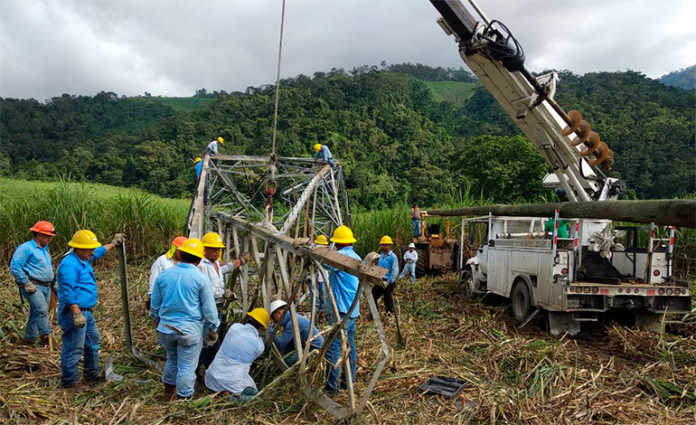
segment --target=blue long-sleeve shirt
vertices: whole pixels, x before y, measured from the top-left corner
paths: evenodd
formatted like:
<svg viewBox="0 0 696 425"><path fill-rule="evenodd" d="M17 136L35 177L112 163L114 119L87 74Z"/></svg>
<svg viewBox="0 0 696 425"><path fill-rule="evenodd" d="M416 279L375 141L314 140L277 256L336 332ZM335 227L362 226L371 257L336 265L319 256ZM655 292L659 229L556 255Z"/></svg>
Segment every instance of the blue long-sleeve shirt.
<svg viewBox="0 0 696 425"><path fill-rule="evenodd" d="M157 331L167 334L177 334L175 328L188 335L202 335L204 325L213 330L217 329L220 324L210 281L193 264L180 263L163 271L162 271L155 281L152 295L150 316L159 320Z"/></svg>
<svg viewBox="0 0 696 425"><path fill-rule="evenodd" d="M60 310L73 304L77 304L81 308L91 308L96 305L98 298L98 290L96 281L91 263L105 255L108 250L103 246L96 248L92 257L88 260L83 260L74 252L67 254L60 263L57 270L58 296Z"/></svg>
<svg viewBox="0 0 696 425"><path fill-rule="evenodd" d="M279 350L283 355L295 350L294 339L294 333L291 321L291 316L289 311L286 311L279 325L283 327L283 332L275 337L274 341ZM304 349L306 343L309 338L311 321L303 315L297 314L298 325L300 333L301 347ZM313 349L320 349L323 344L323 337L319 336L310 342L310 347ZM313 336L318 333L318 329L313 327L311 335ZM268 332L273 334L274 328L272 325Z"/></svg>
<svg viewBox="0 0 696 425"><path fill-rule="evenodd" d="M202 172L203 161L202 160L195 164L195 170L197 178L200 178L200 176Z"/></svg>
<svg viewBox="0 0 696 425"><path fill-rule="evenodd" d="M41 248L33 239L22 244L15 250L10 263L10 270L18 285L24 285L30 280L36 280L42 282L51 282L54 278L54 273L50 254L47 246Z"/></svg>
<svg viewBox="0 0 696 425"><path fill-rule="evenodd" d="M394 252L390 250L388 254L382 253L378 261L378 266L382 267L388 270L388 273L382 278L389 284L393 284L398 276L399 272L399 264L398 259Z"/></svg>
<svg viewBox="0 0 696 425"><path fill-rule="evenodd" d="M328 161L332 159L332 155L329 149L326 145L322 145L321 150L316 154L315 159L316 160Z"/></svg>
<svg viewBox="0 0 696 425"><path fill-rule="evenodd" d="M359 278L342 270L325 265L325 268L330 271L329 278L332 290L335 298L339 313L347 313L355 297L358 296ZM352 246L348 246L336 251L339 253L357 260L362 261L361 257L355 252ZM350 317L355 318L359 316L359 299L356 306Z"/></svg>

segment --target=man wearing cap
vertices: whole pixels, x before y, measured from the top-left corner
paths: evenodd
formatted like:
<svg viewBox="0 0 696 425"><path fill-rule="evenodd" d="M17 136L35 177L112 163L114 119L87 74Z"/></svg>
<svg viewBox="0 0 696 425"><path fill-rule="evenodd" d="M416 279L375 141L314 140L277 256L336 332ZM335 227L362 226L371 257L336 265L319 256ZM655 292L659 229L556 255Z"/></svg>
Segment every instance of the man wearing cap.
<svg viewBox="0 0 696 425"><path fill-rule="evenodd" d="M51 291L51 285L54 280L54 273L48 245L56 234L53 224L47 221L38 221L29 229L33 234L32 239L22 244L15 250L10 263L10 270L18 286L21 297L27 300L30 308L29 317L25 329L23 343L27 345L34 345L38 333L40 336L42 345L48 345L52 331L48 314L48 309Z"/></svg>
<svg viewBox="0 0 696 425"><path fill-rule="evenodd" d="M233 324L226 334L218 352L210 366L206 371L205 378L205 386L213 391L232 393L232 400L245 401L253 397L258 391L256 384L249 374L251 365L263 352L265 347L262 337L266 333L270 319L268 311L263 308L256 308L247 314L243 322Z"/></svg>
<svg viewBox="0 0 696 425"><path fill-rule="evenodd" d="M269 334L275 334L275 326L282 327L282 331L273 339L279 351L285 358L285 363L290 366L297 362L298 356L294 339L294 332L289 309L287 309L287 303L282 300L275 300L270 304L271 314L271 318L274 323L269 330ZM310 329L311 321L306 317L300 314L296 314L299 330L302 350L310 337ZM316 327L312 327L311 332L311 336L314 337L310 342L310 349L320 350L323 344L323 337L319 335L315 337L319 332Z"/></svg>
<svg viewBox="0 0 696 425"><path fill-rule="evenodd" d="M382 278L387 287L382 287L377 285L373 286L372 293L376 304L380 296L384 296L385 307L387 312L394 313L393 292L395 288L396 280L399 273L398 259L391 249L393 242L390 236L384 235L380 240L380 244L382 252L378 261L378 266L382 267L388 270L388 273Z"/></svg>
<svg viewBox="0 0 696 425"><path fill-rule="evenodd" d="M359 315L359 278L342 270L326 265L326 269L330 271L329 281L338 309L340 317L336 318L333 311L329 308L329 323L333 324L344 318L348 314L353 303L355 300L355 306L345 324L346 334L350 348L349 357L352 381L355 382L356 376L356 370L357 354L355 342L355 334L356 322ZM335 338L326 352L326 358L328 362L328 379L325 390L330 396L335 396L345 383L345 377L339 385L339 378L342 373L338 364L341 348L341 338ZM338 253L362 261L361 257L354 251L353 246L356 240L351 229L344 225L340 225L334 232L330 240L334 243Z"/></svg>
<svg viewBox="0 0 696 425"><path fill-rule="evenodd" d="M59 305L58 322L63 331L61 357L61 383L63 388L79 391L86 388L79 382L78 365L84 353L83 370L84 380L90 383L100 382L99 362L100 335L92 311L98 300L98 290L92 264L96 260L103 257L109 251L124 240L123 234L116 234L111 243L102 246L93 232L89 230L78 230L67 244L72 248L64 257L57 268L58 297Z"/></svg>
<svg viewBox="0 0 696 425"><path fill-rule="evenodd" d="M225 288L225 275L230 273L244 263L244 259L236 259L231 262L224 265L220 265L219 258L222 250L225 246L221 237L217 232L210 232L205 234L201 240L204 248L204 256L198 265L199 271L210 280L212 287L212 291L218 311L218 316L221 321L221 328L224 333L226 326L222 319L222 311L225 301L233 298L234 296L231 290ZM212 346L205 345L201 352L201 357L199 363L199 367L208 366L212 362L219 347L220 342Z"/></svg>
<svg viewBox="0 0 696 425"><path fill-rule="evenodd" d="M404 267L399 277L400 279L405 277L408 274L410 274L411 283L415 283L416 279L416 266L418 259L418 254L415 248L415 243L409 243L407 251L403 253Z"/></svg>
<svg viewBox="0 0 696 425"><path fill-rule="evenodd" d="M164 386L163 401L170 401L177 397L189 398L194 394L195 373L203 340L204 329L208 329L205 340L212 344L217 340L217 329L220 324L209 280L196 267L204 255L204 249L200 240L190 237L179 248L181 261L174 266L163 271L156 279L152 294L151 317L157 320L158 342L165 350L167 356L162 378Z"/></svg>
<svg viewBox="0 0 696 425"><path fill-rule="evenodd" d="M178 250L188 238L182 236L178 236L172 240L170 250L158 257L151 267L150 271L148 296L146 304L146 310L149 310L150 306L152 293L155 281L162 271L172 267L180 261L181 254Z"/></svg>

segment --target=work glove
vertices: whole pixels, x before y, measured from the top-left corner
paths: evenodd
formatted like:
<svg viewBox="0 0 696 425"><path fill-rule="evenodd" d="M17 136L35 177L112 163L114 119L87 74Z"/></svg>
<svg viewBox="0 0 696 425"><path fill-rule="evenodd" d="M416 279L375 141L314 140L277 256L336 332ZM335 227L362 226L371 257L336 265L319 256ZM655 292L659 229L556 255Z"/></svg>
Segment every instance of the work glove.
<svg viewBox="0 0 696 425"><path fill-rule="evenodd" d="M37 290L37 288L33 282L29 281L24 285L24 288L27 294L34 294Z"/></svg>
<svg viewBox="0 0 696 425"><path fill-rule="evenodd" d="M77 313L73 313L73 322L75 327L77 328L81 328L85 326L86 324L86 318L81 311Z"/></svg>
<svg viewBox="0 0 696 425"><path fill-rule="evenodd" d="M118 245L124 242L125 240L125 234L123 233L116 233L113 238L111 242L112 244L117 245Z"/></svg>
<svg viewBox="0 0 696 425"><path fill-rule="evenodd" d="M218 335L216 331L210 330L209 330L207 334L207 338L206 341L208 346L211 346L215 344L218 338Z"/></svg>

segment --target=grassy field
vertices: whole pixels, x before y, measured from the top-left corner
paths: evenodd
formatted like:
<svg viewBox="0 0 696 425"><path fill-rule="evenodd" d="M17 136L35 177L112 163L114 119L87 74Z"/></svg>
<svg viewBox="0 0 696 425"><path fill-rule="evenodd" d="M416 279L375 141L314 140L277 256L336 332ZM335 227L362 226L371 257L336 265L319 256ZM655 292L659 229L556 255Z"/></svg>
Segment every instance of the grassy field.
<svg viewBox="0 0 696 425"><path fill-rule="evenodd" d="M107 242L115 232L126 232L130 241L129 248L131 256L150 256L164 249L171 238L183 230L190 202L186 200L166 199L135 189L119 188L105 185L68 182L42 182L0 178L0 256L6 264L16 246L30 238L29 227L38 220L49 220L55 225L58 233L51 246L53 256L57 255L67 250L67 241L78 228L87 228L93 230L102 242Z"/></svg>
<svg viewBox="0 0 696 425"><path fill-rule="evenodd" d="M537 424L570 423L646 423L693 424L696 417L696 340L692 337L696 323L674 333L657 334L612 324L595 326L578 338L553 338L546 335L540 320L519 331L514 328L504 303L483 304L466 298L454 276L421 279L413 285L402 281L397 288L405 346L397 346L393 320L386 319L387 336L393 352L363 416L364 422L374 424L472 424L495 423ZM112 254L96 269L100 287L100 301L95 312L102 337L101 358L113 355L115 372L125 376L123 383L102 383L77 396L60 390L59 328L54 324L57 335L54 351L17 345L28 309L19 302L14 285L9 284L6 269L0 271L0 308L3 319L0 330L0 422L10 424L32 423L135 424L231 423L248 424L330 424L332 417L296 395L297 387L293 379L283 381L255 402L245 406L233 405L222 396L198 387L194 401L162 404L160 374L141 365L125 352L118 277ZM153 322L147 318L143 307L147 286L147 265L132 264L129 270L132 314L136 344L141 351L159 354ZM357 325L358 367L357 390L364 390L379 350L377 337L366 318L363 302L363 313ZM460 399L424 395L416 388L432 374L457 377L468 383L462 394L472 404L462 409ZM271 364L266 357L256 362Z"/></svg>
<svg viewBox="0 0 696 425"><path fill-rule="evenodd" d="M386 319L389 343L394 350L363 418L366 423L385 424L517 423L524 424L575 423L652 423L693 424L696 417L696 315L687 318L687 324L659 335L609 322L592 326L577 338L551 338L544 330L543 315L522 330L515 330L505 303L498 300L486 305L466 298L454 274L440 278L421 278L414 286L402 280L396 288L406 346L397 346L393 319ZM194 401L160 404L160 374L136 362L125 350L119 280L113 253L96 265L101 300L95 311L102 337L102 360L112 354L116 372L125 376L124 382L99 384L84 394L70 395L60 389L60 331L56 324L55 350L19 346L28 308L20 302L6 266L0 269L0 423L190 423L332 423L330 416L298 396L295 379L288 379L249 405L238 406L200 387ZM186 200L163 199L140 191L99 185L64 182L50 183L0 179L0 252L5 262L16 244L29 238L27 228L40 217L53 220L60 233L52 250L54 255L60 253L72 232L79 227L92 227L104 242L117 230L128 233L130 299L135 341L140 351L161 355L152 321L147 317L143 305L146 296L149 265L171 237L182 229L189 204ZM409 206L401 205L391 209L354 214L353 219L359 253L374 250L382 234L390 234L401 247L410 240ZM358 348L358 391L365 388L379 351L378 337L366 318L365 301L356 337ZM460 399L425 396L416 388L432 374L457 377L468 382L462 395L473 404L462 408ZM260 360L267 383L276 371L267 357ZM466 197L459 206L484 202ZM693 232L684 234L687 241L693 241Z"/></svg>
<svg viewBox="0 0 696 425"><path fill-rule="evenodd" d="M473 83L453 81L422 81L427 85L431 92L434 100L439 102L444 101L450 102L457 106L461 106L473 95L474 91L479 85L478 83Z"/></svg>

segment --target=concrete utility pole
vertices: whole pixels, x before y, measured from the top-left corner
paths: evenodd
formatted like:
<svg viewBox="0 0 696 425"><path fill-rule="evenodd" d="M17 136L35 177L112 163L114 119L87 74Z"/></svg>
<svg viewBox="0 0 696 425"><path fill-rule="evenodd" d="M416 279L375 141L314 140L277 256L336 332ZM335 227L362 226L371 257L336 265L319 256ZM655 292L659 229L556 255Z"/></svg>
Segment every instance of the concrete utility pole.
<svg viewBox="0 0 696 425"><path fill-rule="evenodd" d="M492 205L446 210L434 210L428 211L428 215L435 216L481 216L491 214L501 216L548 217L553 217L556 209L560 209L560 216L564 218L606 219L610 220L662 225L671 225L685 227L696 227L696 200L633 200L627 201L570 202L537 204L509 205Z"/></svg>

